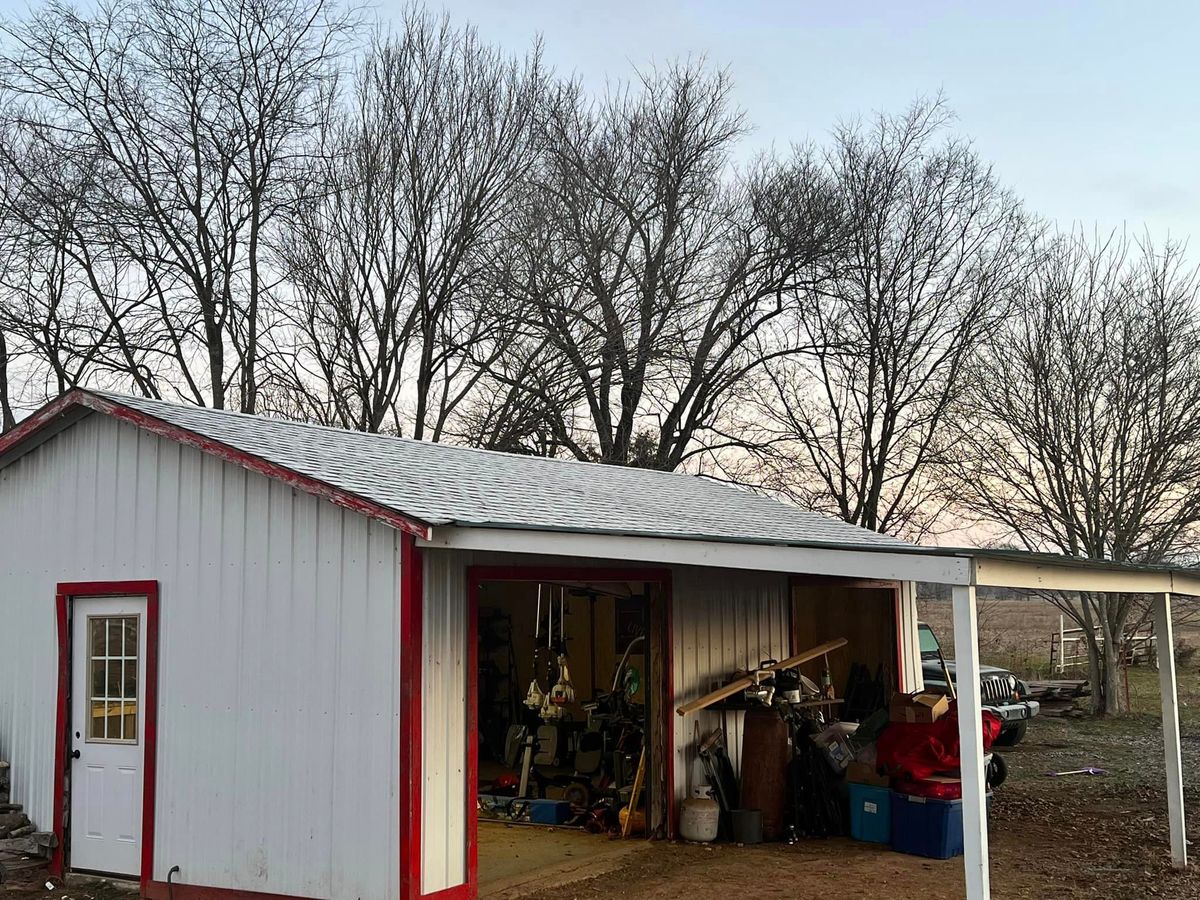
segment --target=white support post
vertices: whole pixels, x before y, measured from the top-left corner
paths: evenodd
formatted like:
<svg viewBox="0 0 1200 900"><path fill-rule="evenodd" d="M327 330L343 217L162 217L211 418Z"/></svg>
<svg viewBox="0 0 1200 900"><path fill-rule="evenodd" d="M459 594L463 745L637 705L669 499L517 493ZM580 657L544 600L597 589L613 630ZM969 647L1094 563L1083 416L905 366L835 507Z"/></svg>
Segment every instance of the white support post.
<svg viewBox="0 0 1200 900"><path fill-rule="evenodd" d="M1179 869L1187 866L1187 853L1179 717L1170 593L1162 593L1156 597L1154 613L1157 658L1160 678L1168 814L1172 862Z"/></svg>
<svg viewBox="0 0 1200 900"><path fill-rule="evenodd" d="M981 690L977 619L976 590L973 585L955 585L953 589L953 610L960 747L963 807L964 853L967 900L990 900L985 770L982 736Z"/></svg>

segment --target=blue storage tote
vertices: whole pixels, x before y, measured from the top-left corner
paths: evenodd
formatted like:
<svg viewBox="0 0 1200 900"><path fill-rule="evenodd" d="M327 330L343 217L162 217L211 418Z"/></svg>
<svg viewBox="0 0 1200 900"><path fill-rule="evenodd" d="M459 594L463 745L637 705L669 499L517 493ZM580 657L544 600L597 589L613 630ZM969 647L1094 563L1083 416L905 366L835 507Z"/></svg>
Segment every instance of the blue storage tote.
<svg viewBox="0 0 1200 900"><path fill-rule="evenodd" d="M892 792L891 802L892 848L898 851L930 858L945 859L963 854L963 823L962 800L941 800ZM987 798L987 805L990 809L991 794Z"/></svg>
<svg viewBox="0 0 1200 900"><path fill-rule="evenodd" d="M890 840L892 825L892 792L886 787L854 783L849 783L850 819L851 836L855 839L861 841L886 844Z"/></svg>

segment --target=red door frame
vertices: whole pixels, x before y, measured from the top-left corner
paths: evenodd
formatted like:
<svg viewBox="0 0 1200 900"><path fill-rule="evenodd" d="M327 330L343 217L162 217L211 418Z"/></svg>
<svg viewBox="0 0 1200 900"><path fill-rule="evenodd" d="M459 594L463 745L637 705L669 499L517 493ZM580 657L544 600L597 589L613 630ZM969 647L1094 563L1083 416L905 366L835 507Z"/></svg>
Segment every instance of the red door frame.
<svg viewBox="0 0 1200 900"><path fill-rule="evenodd" d="M71 622L73 600L117 596L146 597L146 621L145 680L142 697L144 719L142 839L139 885L141 893L146 895L152 883L154 841L158 689L159 586L156 580L58 583L56 591L56 613L58 648L58 673L52 827L56 842L50 864L51 873L60 877L64 874L66 861L64 818L66 798L66 770L71 727L70 694L72 665Z"/></svg>
<svg viewBox="0 0 1200 900"><path fill-rule="evenodd" d="M675 828L673 795L674 775L674 744L670 703L674 696L673 680L672 581L670 570L665 568L626 568L527 566L471 566L467 568L468 639L466 679L467 705L467 883L459 888L453 888L435 895L441 900L451 900L461 897L473 900L478 897L478 692L477 675L479 587L485 582L531 582L545 581L614 582L631 581L658 584L662 593L666 627L664 661L668 702L658 711L659 723L667 743L665 778L668 793L666 810L668 836L673 837Z"/></svg>
<svg viewBox="0 0 1200 900"><path fill-rule="evenodd" d="M400 687L399 744L400 786L399 795L399 875L401 900L416 900L421 897L421 811L423 768L422 701L423 629L423 556L411 534L401 534L400 611Z"/></svg>

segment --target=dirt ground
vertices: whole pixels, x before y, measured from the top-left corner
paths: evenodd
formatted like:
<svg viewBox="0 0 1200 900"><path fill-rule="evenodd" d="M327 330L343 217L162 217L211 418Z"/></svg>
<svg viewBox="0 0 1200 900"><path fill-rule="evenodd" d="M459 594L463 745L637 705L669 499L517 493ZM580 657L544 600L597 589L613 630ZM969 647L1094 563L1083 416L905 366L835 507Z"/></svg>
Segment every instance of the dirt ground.
<svg viewBox="0 0 1200 900"><path fill-rule="evenodd" d="M1053 896L1057 900L1161 898L1179 900L1200 898L1200 868L1178 873L1169 867L1157 672L1135 668L1130 679L1133 715L1110 719L1039 718L1031 724L1025 743L1004 752L1010 768L1009 782L995 792L991 824L991 876L995 900L1031 900ZM560 865L533 879L521 877L516 859L498 862L490 900L522 900L722 898L752 895L758 900L773 898L886 897L890 900L946 900L963 896L962 862L927 860L844 839L758 847L714 846L640 842L631 848L604 847L596 858L565 844ZM1200 670L1191 666L1179 672L1186 800L1192 834L1200 828ZM0 890L0 896L81 900L129 900L128 891L91 884L75 884L45 892L42 872ZM1107 775L1048 778L1044 773L1090 766L1104 768ZM583 841L607 840L579 835Z"/></svg>
<svg viewBox="0 0 1200 900"><path fill-rule="evenodd" d="M1032 900L1054 896L1057 900L1161 898L1194 900L1200 896L1200 868L1176 873L1169 864L1161 730L1157 717L1157 672L1146 670L1132 672L1131 691L1135 715L1111 720L1041 718L1032 724L1024 743L1004 752L1010 767L1009 781L995 792L991 822L991 880L995 900ZM962 859L939 861L908 856L845 839L755 847L648 844L596 877L544 885L541 890L493 894L494 900L571 900L575 898L623 898L627 900L667 900L671 898L732 897L751 892L757 898L887 897L891 900L946 900L963 897ZM1200 828L1200 670L1180 672L1186 801L1191 831ZM1045 773L1091 766L1106 769L1105 776L1046 777Z"/></svg>

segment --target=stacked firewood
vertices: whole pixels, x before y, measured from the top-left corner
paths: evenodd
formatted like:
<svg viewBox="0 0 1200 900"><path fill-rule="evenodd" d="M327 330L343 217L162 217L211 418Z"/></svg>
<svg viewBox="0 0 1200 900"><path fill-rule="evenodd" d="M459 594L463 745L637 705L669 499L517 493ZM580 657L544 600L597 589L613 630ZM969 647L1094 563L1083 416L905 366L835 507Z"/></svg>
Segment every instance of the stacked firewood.
<svg viewBox="0 0 1200 900"><path fill-rule="evenodd" d="M26 837L35 833L35 828L20 804L12 804L11 799L10 765L6 762L0 759L0 840Z"/></svg>

